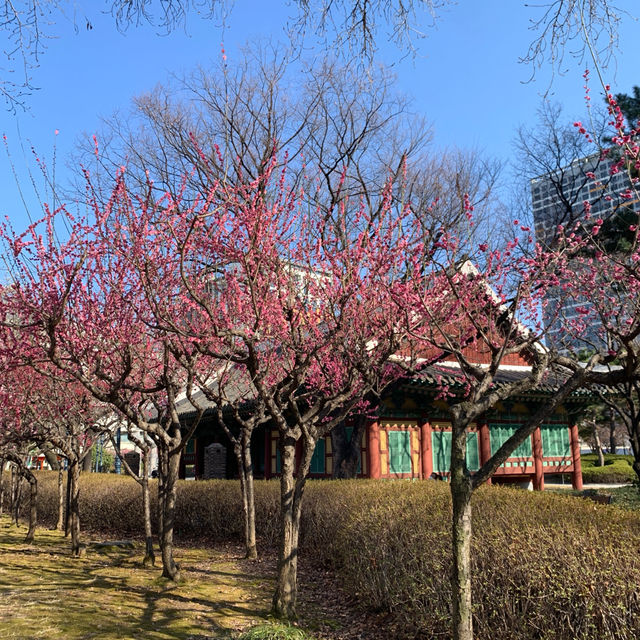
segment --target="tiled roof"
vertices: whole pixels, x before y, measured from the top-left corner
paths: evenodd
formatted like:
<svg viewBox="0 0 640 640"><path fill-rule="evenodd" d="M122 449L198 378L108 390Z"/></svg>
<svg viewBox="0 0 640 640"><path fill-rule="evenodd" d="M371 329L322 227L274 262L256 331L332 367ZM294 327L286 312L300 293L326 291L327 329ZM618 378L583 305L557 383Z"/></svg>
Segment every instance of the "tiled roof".
<svg viewBox="0 0 640 640"><path fill-rule="evenodd" d="M408 387L428 389L437 387L441 385L448 385L453 392L457 389L463 389L466 385L465 376L459 367L445 364L434 364L426 367L417 374L404 382ZM536 387L522 393L524 396L549 395L555 392L569 377L568 373L553 370L546 373L541 382ZM494 379L494 386L504 386L527 378L531 373L531 369L527 367L505 367L499 369ZM592 397L593 393L589 388L580 388L571 394L572 398L582 397L583 398Z"/></svg>

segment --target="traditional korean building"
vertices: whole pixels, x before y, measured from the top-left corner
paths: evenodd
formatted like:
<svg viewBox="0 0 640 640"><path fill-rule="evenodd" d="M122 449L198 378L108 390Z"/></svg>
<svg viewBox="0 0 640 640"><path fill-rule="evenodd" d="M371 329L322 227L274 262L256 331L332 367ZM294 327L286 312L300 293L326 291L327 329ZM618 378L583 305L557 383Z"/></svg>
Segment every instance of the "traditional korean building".
<svg viewBox="0 0 640 640"><path fill-rule="evenodd" d="M428 367L413 377L400 381L379 405L376 419L370 419L361 438L358 477L393 479L448 479L451 444L451 421L446 400L439 398L441 384L448 385L450 395L462 394L464 387L463 375L455 363L445 362ZM592 399L587 389L576 392L516 450L494 474L492 481L499 483L532 483L534 489L543 490L545 476L561 474L568 477L576 490L582 488L582 481L577 423L580 415ZM551 374L542 384L526 393L494 406L482 419L471 425L467 442L467 464L473 474L515 432L540 405L546 403L560 380ZM234 477L235 462L230 446L220 428L213 423L213 416L206 416L183 454L182 477L204 478L206 448L213 442L226 446L226 477ZM272 478L278 476L280 469L280 457L277 428L262 428L255 431L252 449L256 477ZM330 478L334 476L334 451L332 438L330 434L318 441L311 463L309 477L314 478ZM522 362L502 366L494 382L499 385L512 382L528 374L530 366ZM347 438L351 437L352 427L346 426Z"/></svg>
<svg viewBox="0 0 640 640"><path fill-rule="evenodd" d="M466 386L464 376L453 357L444 357L439 363L427 366L416 375L397 382L381 401L365 428L359 445L360 459L357 476L365 478L404 479L444 479L448 478L451 447L451 420L446 399L442 397L442 389L446 386L449 400L462 397ZM570 477L574 488L582 489L582 480L577 423L580 415L592 400L588 390L577 390L495 471L492 481L500 483L532 483L534 489L543 490L545 476L561 474ZM563 380L561 374L550 372L541 384L521 395L497 404L479 420L470 426L467 441L467 465L470 472L477 471L538 408L546 403ZM205 445L216 442L228 445L228 478L232 475L235 464L229 443L225 441L221 431L205 413L205 419L196 432L194 440L188 443L183 458L183 469L186 476L202 477ZM252 453L255 477L273 478L280 473L279 433L276 428L262 427L253 434ZM335 440L330 434L318 441L311 463L309 474L310 478L330 478L335 476ZM530 376L533 353L505 354L494 382L497 386ZM480 365L490 363L488 353L482 351L482 347L469 345L463 352L468 361ZM489 292L488 304L500 304L490 290L480 282L480 290ZM461 267L461 273L476 274L474 267L468 263ZM346 425L347 438L351 438L352 427ZM437 354L421 354L429 358Z"/></svg>
<svg viewBox="0 0 640 640"><path fill-rule="evenodd" d="M437 398L441 384L447 384L451 393L462 393L464 381L460 370L450 362L428 367L418 375L399 383L380 405L377 419L369 421L360 444L361 460L358 476L366 478L407 479L448 478L451 446L451 424L446 401ZM574 488L582 489L582 480L577 423L579 415L589 401L589 392L583 391L574 393L565 404L518 447L493 476L493 482L532 482L534 489L543 490L545 475L562 474L570 477ZM549 396L555 387L555 379L551 378L532 391L497 405L479 421L471 425L467 443L467 466L474 473L504 443ZM329 435L319 441L311 462L310 477L327 478L333 475L332 439ZM265 435L265 478L279 475L278 430L266 430ZM525 365L506 365L497 373L496 384L510 382L527 374L529 367Z"/></svg>

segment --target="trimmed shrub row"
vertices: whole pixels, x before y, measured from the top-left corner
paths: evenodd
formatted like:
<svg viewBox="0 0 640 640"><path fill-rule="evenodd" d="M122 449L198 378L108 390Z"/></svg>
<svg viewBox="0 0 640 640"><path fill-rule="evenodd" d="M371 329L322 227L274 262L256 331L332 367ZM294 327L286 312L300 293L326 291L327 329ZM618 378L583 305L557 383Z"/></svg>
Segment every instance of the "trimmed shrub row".
<svg viewBox="0 0 640 640"><path fill-rule="evenodd" d="M583 481L587 483L628 483L637 481L637 476L632 467L633 461L633 456L616 455L610 454L605 456L605 465L601 467L594 466L597 462L597 458L596 454L588 454L581 457Z"/></svg>
<svg viewBox="0 0 640 640"><path fill-rule="evenodd" d="M474 496L474 604L476 636L479 640L636 640L640 635L640 514L552 493L541 494L500 487L485 487ZM449 638L451 556L449 546L450 499L447 484L434 482L384 481L351 481L309 481L303 514L302 552L337 573L346 590L356 595L364 607L393 614L395 637ZM242 520L238 483L230 481L180 482L177 521L178 533L185 538L217 541L242 540ZM129 478L89 474L82 477L81 509L84 528L130 534L141 531L140 489ZM257 520L259 537L264 545L276 544L279 483L272 481L256 483ZM50 523L55 519L55 474L41 473L41 513Z"/></svg>

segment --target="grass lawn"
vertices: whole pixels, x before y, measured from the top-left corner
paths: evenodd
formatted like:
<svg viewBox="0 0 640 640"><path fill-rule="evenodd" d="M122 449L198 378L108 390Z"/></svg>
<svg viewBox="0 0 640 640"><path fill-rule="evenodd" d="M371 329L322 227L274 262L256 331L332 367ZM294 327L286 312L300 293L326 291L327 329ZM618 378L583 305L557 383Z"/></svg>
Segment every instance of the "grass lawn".
<svg viewBox="0 0 640 640"><path fill-rule="evenodd" d="M5 515L0 520L0 639L82 639L119 640L128 639L163 640L212 640L236 638L252 626L266 623L268 631L277 631L277 626L265 621L273 586L271 570L254 565L251 571L245 571L247 561L242 559L238 548L215 550L192 548L176 549L176 559L182 565L183 582L177 585L160 578L160 569L142 567L143 548L96 550L89 544L85 558L70 557L70 543L61 533L39 528L33 545L23 544L26 527L12 525ZM281 635L282 639L311 637L306 634L296 635Z"/></svg>
<svg viewBox="0 0 640 640"><path fill-rule="evenodd" d="M601 491L613 496L613 504L622 507L634 510L640 510L640 488L635 485L608 489Z"/></svg>

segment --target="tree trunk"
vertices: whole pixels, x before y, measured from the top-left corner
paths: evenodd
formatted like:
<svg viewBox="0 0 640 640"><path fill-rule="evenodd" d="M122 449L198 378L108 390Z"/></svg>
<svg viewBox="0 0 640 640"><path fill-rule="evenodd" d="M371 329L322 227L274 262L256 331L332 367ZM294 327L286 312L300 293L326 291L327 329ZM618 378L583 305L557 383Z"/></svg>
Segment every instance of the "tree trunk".
<svg viewBox="0 0 640 640"><path fill-rule="evenodd" d="M68 457L67 459L67 481L66 486L65 507L64 530L64 534L66 538L69 535L70 531L71 509L70 508L71 503L72 481L72 476L71 463Z"/></svg>
<svg viewBox="0 0 640 640"><path fill-rule="evenodd" d="M284 438L280 437L282 468L280 487L281 491L281 518L280 539L277 582L272 604L272 614L277 617L292 620L296 620L297 578L297 564L301 509L306 477L316 441L303 439L302 459L299 466L297 478L294 478L296 441L290 436Z"/></svg>
<svg viewBox="0 0 640 640"><path fill-rule="evenodd" d="M52 449L48 445L41 449L45 457L52 470L60 470L62 466L59 462L57 456Z"/></svg>
<svg viewBox="0 0 640 640"><path fill-rule="evenodd" d="M609 425L609 441L610 453L615 454L617 450L617 440L615 431L616 427L615 423L612 418Z"/></svg>
<svg viewBox="0 0 640 640"><path fill-rule="evenodd" d="M351 438L347 438L346 428L344 424L340 424L333 429L331 433L333 457L333 477L336 479L349 479L356 478L360 461L361 449L360 445L366 422L364 418L358 420L354 426L351 434Z"/></svg>
<svg viewBox="0 0 640 640"><path fill-rule="evenodd" d="M177 482L179 474L179 469L181 450L172 449L168 454L168 458L166 467L167 474L164 480L164 504L161 534L162 543L161 545L163 568L162 576L176 582L180 580L179 566L175 563L173 555L173 544L175 517L175 511L177 491Z"/></svg>
<svg viewBox="0 0 640 640"><path fill-rule="evenodd" d="M12 518L17 527L19 524L19 517L21 498L22 482L22 478L15 464L12 468Z"/></svg>
<svg viewBox="0 0 640 640"><path fill-rule="evenodd" d="M70 518L70 529L72 549L72 555L77 557L81 555L80 530L79 498L80 490L79 482L80 470L79 461L76 458L70 465L70 475L71 485L69 506Z"/></svg>
<svg viewBox="0 0 640 640"><path fill-rule="evenodd" d="M4 475L5 459L2 457L0 457L0 515L3 514L4 506Z"/></svg>
<svg viewBox="0 0 640 640"><path fill-rule="evenodd" d="M166 499L166 480L168 472L167 455L168 453L165 446L158 445L158 501L157 508L158 530L158 540L160 549L162 552L163 543L164 518Z"/></svg>
<svg viewBox="0 0 640 640"><path fill-rule="evenodd" d="M638 485L640 488L640 425L637 420L633 419L631 422L629 429L629 437L634 458L633 467L638 480Z"/></svg>
<svg viewBox="0 0 640 640"><path fill-rule="evenodd" d="M150 451L144 451L143 468L143 472L141 481L145 534L145 555L143 563L145 566L149 564L155 567L155 554L153 546L153 534L151 516L151 502L149 482L149 463Z"/></svg>
<svg viewBox="0 0 640 640"><path fill-rule="evenodd" d="M594 419L591 424L592 424L592 436L594 440L596 451L598 457L598 461L596 466L600 467L604 467L604 455L602 449L602 445L599 437L598 426Z"/></svg>
<svg viewBox="0 0 640 640"><path fill-rule="evenodd" d="M456 428L454 421L452 440L451 465L451 490L453 510L452 525L452 540L453 562L451 577L452 597L452 632L453 640L473 640L471 573L471 557L472 523L471 503L472 485L468 472L465 468L466 446L466 432L464 428Z"/></svg>
<svg viewBox="0 0 640 640"><path fill-rule="evenodd" d="M256 541L255 520L255 497L253 471L250 448L250 438L242 436L240 444L239 442L234 448L238 464L241 487L243 509L246 558L254 560L258 558Z"/></svg>
<svg viewBox="0 0 640 640"><path fill-rule="evenodd" d="M29 524L29 528L25 539L25 543L33 543L37 522L37 480L34 474L30 470L26 470L27 476L30 486L30 501Z"/></svg>
<svg viewBox="0 0 640 640"><path fill-rule="evenodd" d="M57 521L54 529L61 531L64 525L65 496L64 487L64 472L62 466L63 465L59 465L58 472L58 480L57 484L58 490L58 512Z"/></svg>

